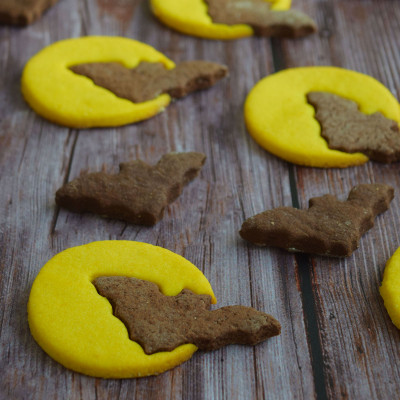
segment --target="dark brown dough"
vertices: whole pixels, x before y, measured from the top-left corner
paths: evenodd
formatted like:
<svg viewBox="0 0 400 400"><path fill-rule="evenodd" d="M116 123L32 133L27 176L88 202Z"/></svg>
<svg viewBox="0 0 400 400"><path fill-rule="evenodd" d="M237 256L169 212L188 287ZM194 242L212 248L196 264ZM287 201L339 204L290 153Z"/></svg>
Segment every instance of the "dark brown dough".
<svg viewBox="0 0 400 400"><path fill-rule="evenodd" d="M56 203L60 206L75 212L91 212L107 217L120 219L134 224L153 225L162 218L165 207L176 199L181 193L184 186L197 176L205 161L205 154L190 152L188 153L170 153L163 156L155 166L151 166L140 160L120 164L120 173L113 175L102 172L84 174L60 188L56 194Z"/></svg>
<svg viewBox="0 0 400 400"><path fill-rule="evenodd" d="M246 24L251 26L257 36L269 36L290 37L292 38L305 36L313 33L317 30L315 22L305 14L299 11L293 10L276 11L270 9L270 4L263 0L205 0L208 5L208 13L214 23L220 23L229 25L240 24Z"/></svg>
<svg viewBox="0 0 400 400"><path fill-rule="evenodd" d="M181 98L194 91L208 88L227 75L228 71L227 67L219 64L205 61L187 61L179 64L174 68L170 70L166 69L163 64L159 63L142 62L135 68L129 69L117 63L94 63L80 64L70 67L73 72L87 77L93 80L96 85L103 87L109 90L119 97L127 99L133 102L138 103L154 99L161 94L165 93L169 94L172 98Z"/></svg>
<svg viewBox="0 0 400 400"><path fill-rule="evenodd" d="M281 328L279 322L271 316L249 307L239 306L230 306L210 311L211 299L210 295L198 295L189 290L184 290L176 296L166 296L161 293L157 285L151 282L132 278L117 276L99 277L93 282L98 292L109 300L113 308L113 314L124 323L128 330L130 339L140 344L147 355L162 351L171 351L182 344L191 343L203 350L214 350L229 344L243 344L254 345L270 337L279 335Z"/></svg>
<svg viewBox="0 0 400 400"><path fill-rule="evenodd" d="M25 26L32 23L42 15L44 11L56 3L59 0L0 0L0 24L13 25Z"/></svg>
<svg viewBox="0 0 400 400"><path fill-rule="evenodd" d="M350 256L357 249L361 236L374 226L374 220L377 215L387 210L394 195L394 191L392 187L382 184L363 184L354 187L349 194L347 201L341 202L335 197L328 194L323 196L309 199L309 210L301 210L289 207L282 207L263 212L248 219L243 223L240 234L245 239L259 245L283 248L289 251L294 251L339 257Z"/></svg>
<svg viewBox="0 0 400 400"><path fill-rule="evenodd" d="M329 149L339 150L350 153L360 152L368 156L371 160L388 163L400 161L400 133L398 123L385 117L379 112L369 115L360 112L357 104L353 101L349 100L337 95L325 92L310 92L307 96L307 100L316 110L315 117L321 125L321 135L327 140Z"/></svg>

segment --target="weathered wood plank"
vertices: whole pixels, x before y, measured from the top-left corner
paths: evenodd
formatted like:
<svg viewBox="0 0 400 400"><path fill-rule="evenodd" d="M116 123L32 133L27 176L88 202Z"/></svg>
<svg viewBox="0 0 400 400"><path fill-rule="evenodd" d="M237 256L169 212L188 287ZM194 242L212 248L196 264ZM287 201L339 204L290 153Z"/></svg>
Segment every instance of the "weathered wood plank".
<svg viewBox="0 0 400 400"><path fill-rule="evenodd" d="M271 398L275 399L344 398L394 398L399 389L399 333L390 322L378 293L384 263L399 243L399 203L395 200L389 212L379 218L375 228L365 236L359 250L347 260L297 257L272 249L260 249L241 240L237 233L244 219L265 209L298 202L304 207L309 197L329 192L344 194L353 184L365 181L384 181L399 187L398 167L373 164L345 170L322 170L293 167L262 150L247 134L242 115L243 102L247 93L258 80L278 68L307 65L340 65L374 75L399 95L399 56L396 43L399 37L400 3L387 1L298 0L294 5L316 17L322 29L318 35L302 40L272 40L251 38L232 42L207 41L180 35L163 26L152 17L147 2L136 0L62 0L37 23L25 29L0 28L0 187L7 189L0 192L0 295L1 299L0 338L0 393L9 398L99 399L114 398L216 398ZM54 254L68 247L105 239L139 240L166 247L186 257L201 269L210 281L219 300L218 305L237 304L251 305L277 316L283 324L282 335L254 348L232 346L210 353L197 353L186 363L157 377L126 380L95 379L69 371L49 358L32 339L26 321L26 304L32 282L42 265ZM29 110L19 92L19 80L24 63L42 47L59 39L93 34L123 35L149 43L176 61L188 59L209 59L230 65L231 77L210 90L195 94L173 104L163 113L144 123L114 129L70 130L46 122ZM193 151L205 152L208 158L202 173L168 209L163 220L153 228L139 227L90 215L78 215L57 209L54 203L54 191L66 180L74 178L83 170L95 171L105 166L116 172L118 163L137 157L154 163L167 151Z"/></svg>
<svg viewBox="0 0 400 400"><path fill-rule="evenodd" d="M298 294L295 282L288 284L279 267L282 262L278 259L272 261L267 253L259 253L256 263L249 259L247 247L238 237L237 232L244 217L242 209L244 203L254 214L254 208L260 209L272 198L277 204L277 197L290 202L290 192L273 191L275 174L287 181L287 172L275 162L271 165L245 131L242 115L242 110L245 94L261 76L267 72L263 59L271 65L270 55L261 46L263 42L250 40L234 43L208 42L182 37L164 28L157 47L176 60L195 58L206 58L236 66L231 70L231 79L208 91L196 94L173 104L162 114L145 123L113 130L80 131L69 178L77 176L82 169L99 169L104 161L110 166L137 156L154 163L165 151L204 151L209 158L198 180L185 189L184 193L169 209L162 222L153 228L131 227L119 222L102 220L96 217L72 215L61 210L55 231L66 244L108 238L134 239L160 245L182 254L202 269L213 285L222 305L240 303L264 308L275 302L282 306L267 311L275 315L283 315L292 328L285 331L284 348L291 348L306 374L298 374L298 365L284 362L281 351L266 349L255 355L246 348L226 349L210 354L197 354L187 364L159 377L148 379L149 383L164 386L171 380L189 398L194 398L204 391L205 399L212 396L216 398L254 396L266 387L272 392L281 393L282 381L293 381L294 392L304 393L298 377L306 382L305 399L314 392L300 307L276 301L276 294L282 296L283 290L273 288L275 281L283 281L289 292L285 297L293 299L293 304L298 304ZM263 370L275 364L290 369L291 373L274 377L270 369L266 375ZM243 56L250 58L257 50L262 54L256 65L242 66ZM267 356L271 365L260 362L261 370L255 382L254 365L258 366L257 359L263 360ZM258 274L252 302L250 273ZM181 46L176 58L171 44L178 40ZM92 162L87 154L101 154L105 156ZM299 338L294 339L292 330L303 331ZM273 272L266 275L261 268L273 268ZM255 272L248 268L250 263L260 269ZM236 83L240 75L242 82L238 90ZM122 385L132 385L132 381L125 381ZM135 387L145 385L142 379ZM262 293L267 290L271 294L267 297ZM259 69L255 77L252 69ZM96 135L98 140L92 141L92 135ZM252 196L257 190L261 196Z"/></svg>
<svg viewBox="0 0 400 400"><path fill-rule="evenodd" d="M287 166L266 154L247 136L242 116L243 98L256 81L272 70L272 59L268 40L246 40L228 43L207 41L181 36L160 25L151 15L147 2L107 1L66 2L61 1L39 23L22 31L2 27L2 63L5 67L4 78L16 67L12 86L7 78L2 83L7 91L2 112L15 120L12 129L20 132L18 137L12 135L3 123L0 137L7 151L0 160L1 184L19 177L8 195L0 195L0 218L7 221L1 241L2 298L17 311L18 319L14 321L10 312L3 313L1 343L6 350L1 357L2 366L10 366L0 383L6 394L18 398L122 398L134 395L138 398L261 398L273 393L276 398L309 398L315 396L300 297L295 280L289 279L295 268L292 256L264 251L242 242L237 233L244 218L264 208L290 202ZM135 380L104 380L90 378L67 370L50 359L34 342L27 327L25 307L31 283L45 261L64 248L104 239L140 240L166 247L186 257L202 269L211 282L219 299L219 306L238 303L255 306L277 316L284 326L282 335L254 349L234 346L207 354L198 353L185 364L157 377ZM23 102L18 90L20 73L26 60L42 47L56 40L83 34L119 34L145 41L177 61L198 58L218 61L231 65L231 79L206 92L199 93L171 105L166 112L142 124L115 129L71 131L51 124L34 115ZM115 172L118 163L138 157L155 163L165 151L204 151L208 157L207 164L199 177L168 210L163 221L153 228L137 227L88 215L75 215L54 207L54 191L66 180L77 176L81 170L98 170L105 164ZM9 176L5 173L7 164L18 165L21 149L28 140L23 161L23 168L18 175ZM15 116L15 108L8 100L19 101L20 111L30 122ZM19 287L15 290L13 276L19 276ZM32 42L26 52L24 44ZM10 48L19 55L12 57ZM13 207L2 207L10 201ZM21 182L27 182L21 190Z"/></svg>
<svg viewBox="0 0 400 400"><path fill-rule="evenodd" d="M389 211L378 218L374 229L364 235L359 249L349 259L337 260L320 257L305 258L305 273L311 281L315 305L314 311L317 319L319 336L313 346L322 348L321 365L327 396L332 399L343 398L369 398L392 399L397 397L400 391L398 360L400 353L399 332L390 321L378 292L385 263L399 244L398 216L399 204L398 193ZM308 41L284 42L280 48L286 67L309 65L334 65L357 70L375 77L388 87L395 95L400 93L400 80L397 72L400 65L399 55L395 48L400 36L400 26L395 16L400 12L400 4L389 1L304 1L298 2L316 16L321 29L318 37L313 37ZM397 193L400 183L397 164L387 165L369 163L364 166L342 170L336 169L324 170L296 167L294 171L298 197L301 207L307 207L309 198L328 193L336 194L345 199L351 187L359 183L383 182L393 185Z"/></svg>

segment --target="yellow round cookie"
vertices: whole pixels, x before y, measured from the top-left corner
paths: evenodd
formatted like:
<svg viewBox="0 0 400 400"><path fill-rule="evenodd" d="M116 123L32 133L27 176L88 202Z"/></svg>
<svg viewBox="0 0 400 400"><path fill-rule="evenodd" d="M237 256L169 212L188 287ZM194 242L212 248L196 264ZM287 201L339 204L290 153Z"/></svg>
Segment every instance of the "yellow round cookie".
<svg viewBox="0 0 400 400"><path fill-rule="evenodd" d="M133 68L143 61L152 62L161 62L169 69L175 66L173 62L150 46L131 39L120 37L104 37L90 36L80 38L63 40L46 47L29 60L24 69L22 77L22 92L27 102L38 114L51 121L63 125L76 128L118 126L131 123L150 118L160 112L169 104L171 99L169 95L163 94L153 100L141 103L135 103L118 97L110 91L94 84L92 80L86 77L74 73L68 68L77 64L95 62L117 62L128 68Z"/></svg>
<svg viewBox="0 0 400 400"><path fill-rule="evenodd" d="M250 26L242 24L238 25L230 25L213 23L211 18L207 12L207 4L202 0L151 0L151 7L155 16L166 25L173 29L186 34L209 39L235 39L252 36L254 31ZM290 9L291 0L264 0L272 4L271 9L278 10Z"/></svg>
<svg viewBox="0 0 400 400"><path fill-rule="evenodd" d="M126 327L120 320L113 316L111 305L107 299L99 295L91 282L98 276L126 276L151 281L157 284L165 295L177 295L182 289L187 288L198 294L208 294L212 296L213 303L217 303L211 286L199 269L182 257L163 248L144 243L129 241L102 241L68 249L56 255L42 268L33 284L28 304L28 319L32 335L41 347L53 358L66 367L81 373L93 376L107 378L125 378L147 376L161 373L189 359L198 348L191 344L182 345L170 352L160 352L147 356L139 344L129 339Z"/></svg>
<svg viewBox="0 0 400 400"><path fill-rule="evenodd" d="M392 320L396 327L400 329L400 247L388 261L385 268L383 280L382 285L380 288L380 294L384 300L384 304Z"/></svg>
<svg viewBox="0 0 400 400"><path fill-rule="evenodd" d="M379 111L388 118L400 122L400 106L397 100L386 87L372 77L357 72L335 67L304 67L284 70L266 77L256 84L247 97L244 108L244 114L248 131L259 144L267 150L279 157L296 164L314 167L345 167L362 164L369 160L366 156L360 153L351 154L329 149L326 141L321 135L320 125L314 117L315 112L314 107L307 103L306 94L312 91L326 91L354 101L358 103L362 112L369 114Z"/></svg>

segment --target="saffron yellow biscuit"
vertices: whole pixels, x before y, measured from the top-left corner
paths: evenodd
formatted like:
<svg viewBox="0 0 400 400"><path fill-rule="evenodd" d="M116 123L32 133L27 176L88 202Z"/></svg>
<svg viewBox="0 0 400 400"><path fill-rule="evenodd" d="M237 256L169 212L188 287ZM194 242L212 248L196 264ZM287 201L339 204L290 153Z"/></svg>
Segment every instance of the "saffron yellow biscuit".
<svg viewBox="0 0 400 400"><path fill-rule="evenodd" d="M380 288L380 293L384 300L384 304L392 320L396 327L400 329L400 247L388 261L385 268L383 280L382 285Z"/></svg>
<svg viewBox="0 0 400 400"><path fill-rule="evenodd" d="M213 23L211 17L208 15L206 3L202 0L151 0L151 7L155 16L166 25L173 29L186 34L209 39L235 39L252 36L254 31L250 26L242 24L229 26L225 24ZM282 10L289 9L291 4L291 0L264 0L271 3L271 10Z"/></svg>
<svg viewBox="0 0 400 400"><path fill-rule="evenodd" d="M142 61L163 63L168 70L176 66L173 62L150 46L131 39L119 37L104 37L90 36L80 38L63 40L46 47L29 60L24 69L22 77L22 92L27 102L38 114L51 121L59 124L78 128L116 126L127 124L150 118L167 107L171 100L169 95L163 94L152 100L141 103L135 103L117 96L111 92L99 86L95 85L91 79L74 73L68 68L74 65L95 62L117 62L128 68L134 68Z"/></svg>
<svg viewBox="0 0 400 400"><path fill-rule="evenodd" d="M201 271L184 258L163 248L144 243L128 241L101 241L65 250L54 257L42 268L33 284L28 304L28 319L32 335L41 347L54 359L66 367L78 372L93 376L107 378L123 378L138 377L157 374L174 367L190 358L197 348L191 344L182 345L170 352L160 352L147 356L139 344L129 339L126 327L119 319L113 316L111 306L108 300L98 294L92 281L99 276L122 276L133 277L157 283L164 295L176 296L182 289L187 288L198 294L208 294L216 302L211 286Z"/></svg>
<svg viewBox="0 0 400 400"><path fill-rule="evenodd" d="M268 151L283 159L296 164L314 167L345 167L363 164L368 160L367 156L360 153L351 154L329 149L326 141L322 138L320 125L314 117L315 110L307 101L306 94L313 91L323 91L332 93L354 101L358 104L362 112L369 114L379 111L386 117L399 122L400 118L400 106L398 102L388 89L372 77L356 72L335 67L304 67L284 70L266 77L256 84L247 97L244 108L244 113L248 131L257 142Z"/></svg>

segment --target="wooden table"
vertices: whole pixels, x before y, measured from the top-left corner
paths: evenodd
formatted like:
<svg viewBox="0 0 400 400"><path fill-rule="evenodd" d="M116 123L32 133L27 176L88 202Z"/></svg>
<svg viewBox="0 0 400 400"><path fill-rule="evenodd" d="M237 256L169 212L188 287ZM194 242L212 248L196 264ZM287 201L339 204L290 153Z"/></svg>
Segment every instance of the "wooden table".
<svg viewBox="0 0 400 400"><path fill-rule="evenodd" d="M263 77L284 68L313 65L336 65L369 74L381 81L398 97L400 93L400 2L392 0L296 0L293 5L316 18L320 33L302 40L276 40L251 38L228 42L203 40L181 35L163 26L151 16L148 2L139 0L62 0L39 20L25 29L5 27L0 28L0 235L0 333L0 399L107 399L127 398L150 399L389 399L400 399L400 335L388 316L378 291L386 261L400 244L399 164L385 165L370 162L360 167L326 170L294 166L279 159L259 147L246 132L242 111L245 98L252 86ZM210 353L198 352L186 363L157 377L126 380L95 379L67 370L44 353L29 334L26 305L33 280L44 263L61 250L93 241L108 239L138 240L165 247L187 258L202 270L213 286L220 305L241 304L256 307L277 317L283 325L282 335L255 347L231 346ZM206 59L228 64L231 76L210 90L197 93L174 103L163 113L145 122L114 129L75 130L55 125L37 116L25 103L20 92L21 72L28 59L45 46L61 39L83 35L120 35L137 39L150 44L177 62L189 59ZM330 192L344 199L353 184L383 181L394 186L397 193L389 211L377 218L375 227L364 236L358 249L350 258L338 259L291 254L275 249L259 248L242 240L237 233L244 219L264 210L283 205L306 207L309 198ZM207 162L199 178L185 189L183 195L169 207L164 219L152 229L87 215L78 215L57 208L54 201L55 190L83 171L97 171L106 164L109 171L116 171L119 163L139 157L153 163L168 151L200 151L207 154Z"/></svg>

